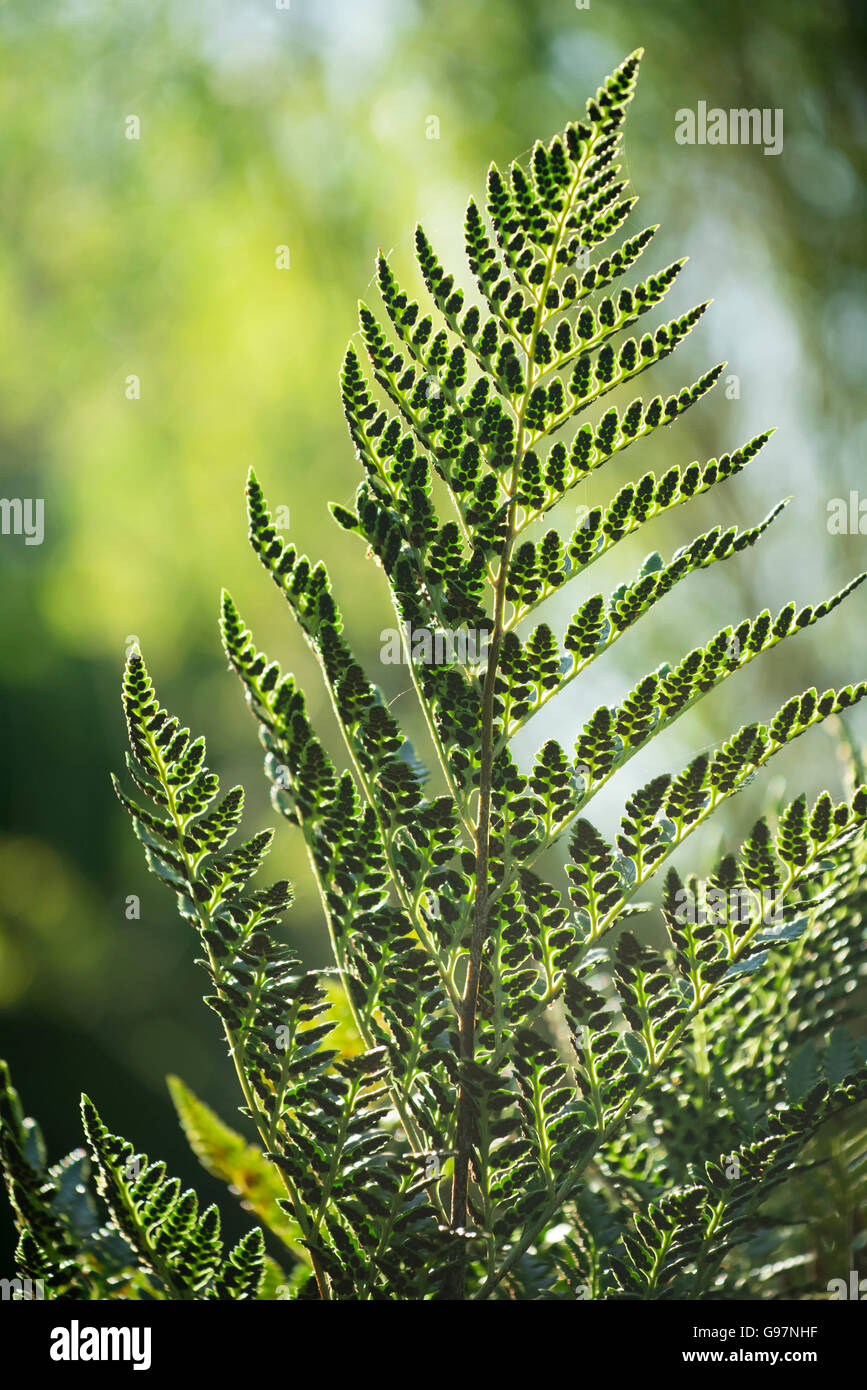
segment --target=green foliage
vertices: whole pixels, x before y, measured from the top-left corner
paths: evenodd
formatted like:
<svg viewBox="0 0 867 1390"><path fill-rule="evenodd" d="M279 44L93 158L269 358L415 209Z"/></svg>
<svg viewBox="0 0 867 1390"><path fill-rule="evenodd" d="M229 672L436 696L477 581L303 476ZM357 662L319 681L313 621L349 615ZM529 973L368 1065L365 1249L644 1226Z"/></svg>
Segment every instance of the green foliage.
<svg viewBox="0 0 867 1390"><path fill-rule="evenodd" d="M864 698L867 684L803 693L629 796L613 841L586 817L591 798L639 751L741 667L831 613L865 577L818 605L730 622L682 656L644 675L615 707L599 706L577 731L572 752L547 738L527 771L513 757L512 739L625 632L688 575L754 547L785 504L748 530L714 528L682 546L667 563L654 551L633 581L584 599L559 640L539 608L631 532L741 472L770 440L769 430L719 458L627 483L563 534L545 519L580 482L696 404L720 377L719 365L673 394L605 406L595 423L572 424L605 397L669 356L700 321L705 303L638 337L620 337L665 298L683 262L616 289L652 241L652 227L603 252L635 205L616 160L641 55L633 54L588 103L586 115L520 165L488 172L487 218L470 202L465 247L479 295L470 303L419 227L415 247L430 306L412 300L382 255L376 268L388 329L362 304L360 330L374 385L351 347L340 375L344 412L364 475L352 509L334 506L337 523L360 537L385 574L400 632L452 637L445 660L406 658L437 766L426 769L350 646L327 571L280 538L255 475L247 483L250 538L320 665L350 763L341 771L311 724L298 682L259 652L230 596L222 598L222 641L259 727L274 806L304 842L321 895L338 974L361 1046L352 1056L335 1047L327 972L310 972L278 939L289 886L253 887L271 832L228 846L241 826L243 790L221 794L203 745L160 706L138 650L129 655L123 687L134 795L115 783L153 870L172 890L195 937L257 1146L233 1132L174 1079L172 1092L194 1151L244 1199L294 1268L279 1287L258 1227L224 1258L217 1219L152 1163L131 1175L132 1147L108 1134L89 1100L83 1114L98 1187L127 1263L94 1271L40 1165L32 1166L12 1091L4 1112L4 1162L21 1231L20 1264L85 1297L125 1277L142 1296L248 1298L261 1294L328 1299L743 1297L765 1280L758 1244L774 1194L797 1173L804 1148L867 1094L866 1050L846 1031L862 969L862 913L854 898L864 856L867 790L855 784L846 800L796 798L766 818L701 881L667 869L661 906L668 944L654 947L625 925L648 908L634 899L685 840L797 737ZM560 886L540 876L555 845L567 853ZM482 665L464 657L480 632L488 645Z"/></svg>
<svg viewBox="0 0 867 1390"><path fill-rule="evenodd" d="M254 1228L223 1259L219 1214L213 1205L200 1214L197 1195L191 1190L181 1193L179 1180L165 1177L165 1165L134 1153L132 1144L108 1132L88 1096L81 1097L83 1123L96 1173L96 1187L108 1207L114 1227L126 1237L136 1257L138 1268L155 1279L171 1300L203 1298L241 1299L253 1297L262 1275L263 1240L261 1231Z"/></svg>
<svg viewBox="0 0 867 1390"><path fill-rule="evenodd" d="M77 1150L57 1164L48 1168L41 1134L35 1122L25 1119L6 1066L2 1064L0 1103L0 1148L7 1187L19 1233L16 1263L19 1279L40 1282L43 1292L30 1297L83 1300L119 1297L143 1299L242 1299L254 1297L263 1275L263 1243L261 1230L254 1228L224 1257L218 1209L213 1205L200 1213L196 1194L165 1174L165 1165L135 1153L130 1142L108 1132L90 1098L82 1096L82 1120L89 1151ZM110 1219L100 1218L93 1188L103 1201Z"/></svg>
<svg viewBox="0 0 867 1390"><path fill-rule="evenodd" d="M188 1142L204 1168L228 1184L230 1188L273 1234L279 1237L298 1259L309 1261L309 1256L300 1243L300 1229L281 1209L280 1202L286 1194L275 1167L266 1160L262 1150L229 1127L175 1075L168 1078L169 1089Z"/></svg>

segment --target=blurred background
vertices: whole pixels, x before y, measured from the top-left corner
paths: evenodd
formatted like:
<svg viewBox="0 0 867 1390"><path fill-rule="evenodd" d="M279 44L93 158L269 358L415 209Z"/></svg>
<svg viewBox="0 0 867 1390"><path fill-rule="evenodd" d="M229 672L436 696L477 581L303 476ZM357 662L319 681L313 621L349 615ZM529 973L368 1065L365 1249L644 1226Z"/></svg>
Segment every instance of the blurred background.
<svg viewBox="0 0 867 1390"><path fill-rule="evenodd" d="M183 0L155 0L145 8L105 0L5 1L1 8L0 308L7 347L0 360L0 491L5 498L44 498L44 543L0 536L0 1042L28 1112L39 1115L54 1159L79 1142L78 1095L85 1088L109 1124L211 1197L220 1192L185 1148L163 1080L173 1070L231 1123L238 1100L215 1017L203 1006L192 937L145 860L108 782L126 748L118 690L128 638L138 638L163 703L208 740L209 761L225 783L247 785L249 831L274 823L255 729L220 649L216 620L221 586L230 590L260 647L301 678L329 747L340 753L317 671L247 542L242 488L254 466L272 505L288 507L292 540L328 564L355 646L423 751L404 668L379 665L380 630L394 622L382 575L327 514L328 500L351 503L360 474L343 423L336 377L361 296L376 304L371 279L378 245L417 295L411 236L417 219L467 289L460 230L468 193L481 197L488 162L506 163L581 114L586 98L629 51L647 49L626 135L626 168L640 202L628 230L662 223L641 275L687 253L691 259L665 306L666 319L711 296L715 303L687 344L646 379L644 396L675 391L718 361L728 362L723 384L683 420L623 458L563 508L602 501L639 473L727 452L770 424L778 431L749 472L621 546L548 615L561 626L585 595L632 577L650 548L665 556L710 525L755 525L782 496L794 499L755 551L692 578L600 663L589 688L571 691L521 746L527 756L552 732L570 747L580 721L663 660L674 660L729 621L831 595L864 565L864 537L828 532L828 503L863 487L863 397L867 270L863 256L866 9L855 0L735 0L716 6L684 0L538 0ZM864 677L865 590L827 620L740 673L614 781L596 819L609 831L623 797L652 771L674 766L812 683L821 689ZM676 144L675 111L697 106L783 108L784 149ZM269 868L297 884L286 931L311 966L327 962L327 937L304 855L282 822ZM772 766L777 790L839 790L833 742L815 730ZM742 839L769 788L767 779L737 799L731 820L689 847L688 863L703 870L720 834ZM0 1202L0 1272L9 1272L11 1224ZM127 896L140 897L140 920L126 920ZM863 743L865 718L856 710L848 727ZM246 1222L223 1200L230 1231Z"/></svg>

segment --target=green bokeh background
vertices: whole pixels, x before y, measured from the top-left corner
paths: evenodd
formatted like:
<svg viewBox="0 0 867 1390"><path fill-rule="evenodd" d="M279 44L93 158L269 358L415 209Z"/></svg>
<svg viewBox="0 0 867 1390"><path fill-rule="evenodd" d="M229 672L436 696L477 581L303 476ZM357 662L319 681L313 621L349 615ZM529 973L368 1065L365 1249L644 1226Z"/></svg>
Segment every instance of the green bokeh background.
<svg viewBox="0 0 867 1390"><path fill-rule="evenodd" d="M814 601L839 588L863 565L864 538L828 534L827 502L862 486L866 289L864 253L865 15L859 0L732 0L717 6L686 0L546 0L290 0L155 0L147 8L105 0L6 0L1 9L0 311L7 348L0 358L1 495L45 498L44 544L0 536L0 1041L28 1110L38 1114L55 1158L78 1142L78 1093L91 1093L108 1123L212 1196L219 1195L185 1148L163 1080L173 1070L229 1119L238 1101L215 1019L203 1006L193 941L161 884L151 878L108 779L122 764L125 741L118 691L127 638L137 636L164 702L208 740L211 766L247 786L249 829L274 823L254 728L218 645L217 602L225 584L263 649L306 682L313 715L340 754L316 669L245 539L243 479L253 465L272 503L289 507L292 540L329 565L352 640L423 750L402 670L378 665L379 632L393 621L382 575L328 516L327 501L351 502L359 476L338 403L337 372L381 244L417 294L411 235L419 219L447 265L461 267L461 223L468 193L481 196L488 161L506 162L581 113L585 99L626 52L647 50L626 137L626 170L641 201L629 227L663 224L641 270L691 256L666 307L674 313L713 296L712 312L644 394L674 390L719 360L736 379L577 498L592 504L646 469L715 456L774 423L779 431L750 472L621 546L592 579L606 591L635 572L649 547L669 554L709 525L755 524L782 495L794 500L758 549L690 582L601 664L590 688L564 698L546 729L571 744L579 720L651 667L762 607ZM599 815L607 826L628 788L800 690L863 678L863 593L845 609L737 677L616 781ZM784 151L675 144L675 111L697 104L784 109ZM270 866L298 887L287 931L312 965L326 962L326 934L303 854L283 826ZM832 743L816 731L773 769L795 792L837 785ZM743 832L763 793L756 787L740 798L731 825ZM555 622L574 610L575 592L551 608ZM124 916L129 894L141 898L140 921ZM279 246L289 247L290 269L276 268ZM245 1223L225 1200L230 1231ZM10 1222L0 1219L6 1271Z"/></svg>

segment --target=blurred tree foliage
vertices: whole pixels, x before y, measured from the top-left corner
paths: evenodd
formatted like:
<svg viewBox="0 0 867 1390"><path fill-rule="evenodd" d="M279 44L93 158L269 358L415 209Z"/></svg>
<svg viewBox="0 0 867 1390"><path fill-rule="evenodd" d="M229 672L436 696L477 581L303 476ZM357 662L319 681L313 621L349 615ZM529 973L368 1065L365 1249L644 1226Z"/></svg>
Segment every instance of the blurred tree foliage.
<svg viewBox="0 0 867 1390"><path fill-rule="evenodd" d="M623 54L643 43L648 56L625 149L644 224L662 222L663 251L692 253L672 313L709 285L717 301L694 350L698 365L713 351L739 381L647 447L640 469L719 454L770 423L781 427L763 463L731 488L693 504L692 527L759 521L782 490L796 498L751 567L726 566L726 609L714 612L708 586L668 599L656 627L676 657L685 603L703 605L704 635L778 597L808 602L842 584L858 566L863 539L827 534L827 501L859 487L865 428L859 417L867 295L863 253L865 106L862 75L867 14L858 0L732 0L720 7L679 0L620 0L579 9L569 0L297 0L285 11L264 0L157 0L145 9L98 0L8 0L0 10L2 168L0 306L9 345L0 362L0 462L3 496L45 498L45 543L1 536L0 1034L21 1091L41 1112L52 1151L76 1143L77 1092L84 1085L124 1134L153 1135L170 1168L206 1186L178 1131L163 1076L174 1069L221 1113L229 1113L230 1078L213 1050L190 953L158 885L150 883L108 784L124 743L118 689L127 636L136 633L170 703L210 732L210 759L224 778L246 780L263 825L272 822L254 734L220 654L215 622L220 585L227 584L264 646L307 683L314 720L323 699L311 663L261 582L244 535L242 488L250 464L306 549L327 560L361 656L369 661L391 616L378 572L341 547L325 501L350 502L356 484L336 391L337 369L380 242L409 279L412 229L421 218L447 264L460 264L454 236L469 191L480 192L488 158L508 159L540 131L558 129ZM816 648L811 634L738 677L745 702L768 711L817 668L828 686L863 675L852 664L853 609ZM784 153L768 158L759 147L688 147L674 143L675 110L698 103L784 109ZM293 930L312 964L328 955L302 852L282 836L276 868L297 882ZM780 765L794 790L816 791L829 747L818 734ZM643 663L642 631L605 671L600 700L615 696ZM729 695L693 716L708 743L731 725ZM668 555L684 538L677 522L659 525L654 543ZM383 667L383 686L400 714L401 668ZM583 712L564 707L553 718L565 742ZM130 894L140 898L140 920L128 919Z"/></svg>

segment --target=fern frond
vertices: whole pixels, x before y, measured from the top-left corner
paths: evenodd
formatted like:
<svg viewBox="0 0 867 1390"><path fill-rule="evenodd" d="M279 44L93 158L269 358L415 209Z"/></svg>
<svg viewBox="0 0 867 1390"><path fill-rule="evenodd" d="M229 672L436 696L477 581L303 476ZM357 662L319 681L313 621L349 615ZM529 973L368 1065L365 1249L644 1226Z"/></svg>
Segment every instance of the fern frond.
<svg viewBox="0 0 867 1390"><path fill-rule="evenodd" d="M640 909L631 900L677 846L797 736L864 697L865 684L790 699L766 724L751 723L674 775L665 772L628 798L616 846L607 844L584 815L591 797L640 750L743 665L833 611L864 576L822 604L724 626L705 644L642 678L615 709L598 708L578 734L573 758L549 739L526 774L516 766L510 748L515 735L682 579L754 546L786 503L748 531L713 529L680 548L667 564L653 552L634 581L586 599L561 639L545 621L523 638L518 631L542 603L643 524L740 473L767 443L771 430L718 459L639 478L585 515L570 537L552 528L534 542L523 534L591 473L698 402L723 371L718 365L675 394L608 410L565 444L556 433L610 391L667 358L700 321L706 302L637 339L620 336L666 296L685 264L679 260L614 295L601 294L646 250L651 228L577 274L576 261L614 235L634 204L615 161L640 55L632 55L605 84L581 121L533 152L529 166L489 171L487 215L471 200L465 222L466 254L485 308L470 305L420 227L415 251L432 307L411 296L381 252L376 276L386 320L362 303L359 322L374 385L351 346L340 375L344 412L364 475L353 509L332 507L339 525L362 536L388 581L399 629L482 631L489 642L486 667L406 658L448 794L433 800L402 733L349 646L326 572L279 538L255 477L247 482L251 541L319 660L353 767L352 781L337 775L309 726L300 691L256 650L229 599L224 602L223 638L270 750L266 770L287 769L274 801L304 835L326 907L336 958L366 1045L383 1047L408 1142L455 1155L449 1224L461 1241L468 1225L483 1234L486 1275L475 1274L477 1297L492 1293L535 1236L575 1194L594 1154L615 1153L626 1119L663 1084L671 1059L718 996L730 997L740 973L778 948L758 928L769 894L803 896L818 859L863 830L862 792L805 840L794 802L775 851L759 826L733 865L758 913L708 940L702 927L678 933L671 962L622 935L614 963L628 1043L588 980L602 937ZM537 874L538 861L571 830L572 909ZM544 1011L560 1000L578 1051L569 1066L534 1030ZM382 987L408 939L421 976L401 970L402 994ZM464 1289L470 1246L459 1244L448 1275L452 1297ZM359 953L354 922L375 933ZM454 515L438 515L442 496Z"/></svg>
<svg viewBox="0 0 867 1390"><path fill-rule="evenodd" d="M628 929L651 907L637 896L683 843L799 736L863 699L867 682L800 694L626 796L619 828L610 842L589 819L591 800L639 751L754 659L828 616L863 583L863 574L822 603L731 622L639 678L616 705L596 708L576 731L572 751L547 737L532 760L517 759L515 737L684 579L752 549L787 505L747 528L713 526L664 558L656 551L612 592L580 595L562 632L540 608L640 528L743 472L772 438L767 429L730 452L617 483L614 460L700 403L720 379L721 363L676 389L662 385L663 364L700 324L710 300L657 319L686 259L624 279L652 243L654 226L615 241L637 202L621 169L620 141L642 54L630 55L561 133L506 169L489 168L485 203L471 198L463 227L473 302L419 227L414 244L424 290L413 295L380 251L375 274L383 309L360 304L360 343L343 358L339 393L362 476L352 506L331 505L338 526L360 537L389 588L400 646L431 746L426 766L352 644L326 567L280 536L256 475L246 481L250 541L318 663L345 748L347 767L329 754L295 678L258 650L230 596L222 596L221 639L257 724L275 809L302 838L322 900L335 964L361 1051L341 1054L322 972L309 972L276 938L289 886L254 887L272 832L240 841L243 790L222 796L199 740L159 706L138 651L131 655L123 683L135 794L117 786L154 872L169 885L193 925L258 1145L231 1131L176 1081L172 1084L195 1150L300 1257L284 1288L294 1296L360 1300L573 1296L656 1299L735 1295L756 1265L754 1238L783 1183L798 1180L806 1148L865 1094L863 1052L844 1029L863 966L862 916L851 911L867 835L867 793L853 775L848 800L792 798L712 868L706 881L668 869L661 906L669 944L657 949ZM275 1283L256 1230L224 1258L213 1219L153 1169L162 1228L148 1226L148 1195L121 1177L128 1151L86 1110L101 1185L141 1267L171 1297L254 1298ZM564 529L557 510L580 484L610 465L613 492ZM568 853L564 891L542 876L546 854L561 845ZM652 369L659 394L604 398ZM689 1124L709 1153L729 1151L731 1162L695 1167Z"/></svg>
<svg viewBox="0 0 867 1390"><path fill-rule="evenodd" d="M221 1239L219 1213L213 1204L200 1214L198 1198L190 1188L182 1192L180 1182L165 1176L165 1165L134 1153L132 1144L108 1132L91 1100L82 1096L82 1119L96 1174L96 1185L110 1212L114 1225L136 1253L140 1268L151 1275L170 1297L183 1301L213 1297L240 1299L254 1297L262 1275L264 1248L260 1231L254 1228L224 1259Z"/></svg>

